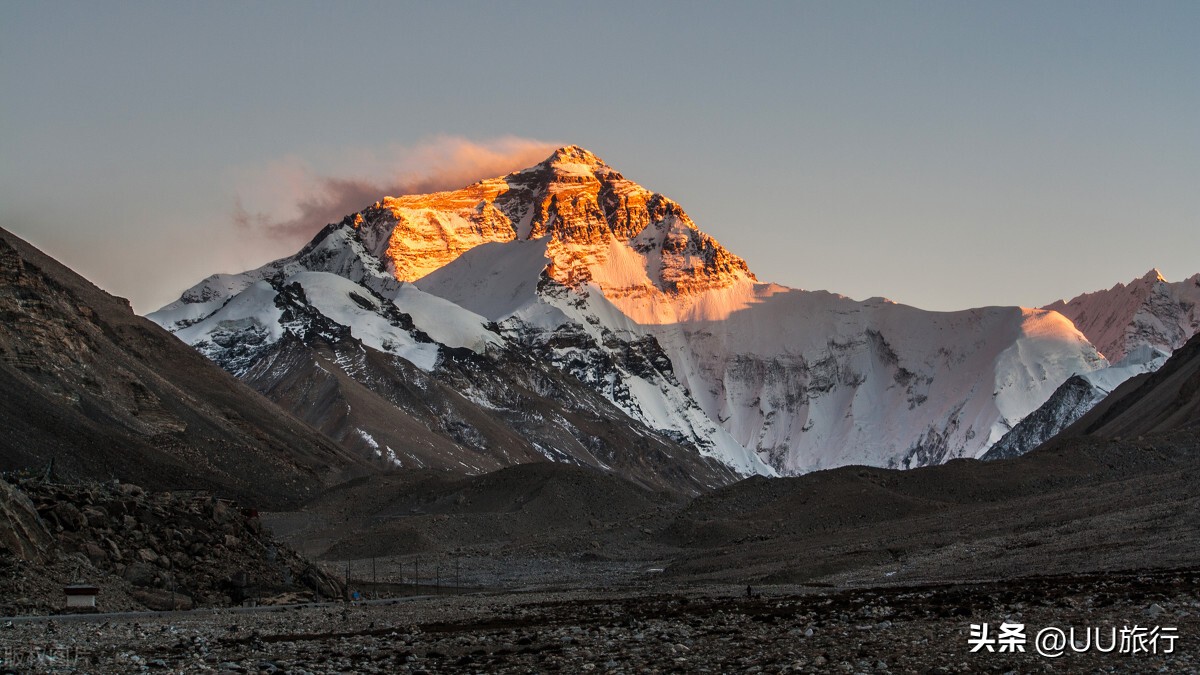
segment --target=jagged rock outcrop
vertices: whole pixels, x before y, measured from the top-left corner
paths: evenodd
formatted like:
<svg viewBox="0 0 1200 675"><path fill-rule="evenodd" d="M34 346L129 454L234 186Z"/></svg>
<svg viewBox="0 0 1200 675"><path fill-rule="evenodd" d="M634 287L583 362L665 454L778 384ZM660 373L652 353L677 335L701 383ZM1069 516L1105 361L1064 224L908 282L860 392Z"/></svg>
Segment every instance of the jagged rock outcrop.
<svg viewBox="0 0 1200 675"><path fill-rule="evenodd" d="M725 286L737 280L754 278L743 261L698 229L679 205L628 180L593 154L575 145L561 148L541 164L501 178L486 180L452 192L386 198L342 222L351 226L367 251L383 262L397 281L415 281L442 267L479 244L549 238L547 276L567 286L593 280L608 296L662 292L687 294ZM646 274L626 278L595 274L617 258L633 258L644 257Z"/></svg>
<svg viewBox="0 0 1200 675"><path fill-rule="evenodd" d="M1170 357L1163 366L1154 372L1141 375L1125 382L1085 415L1053 439L1051 443L1061 443L1073 438L1088 437L1112 439L1125 438L1141 442L1145 436L1177 434L1195 448L1200 428L1200 335L1195 335Z"/></svg>
<svg viewBox="0 0 1200 675"><path fill-rule="evenodd" d="M396 288L391 298L330 273L303 272L259 281L209 317L180 331L196 348L283 407L381 469L432 468L478 475L510 464L552 460L615 471L644 486L693 493L733 480L736 474L728 468L623 415L611 400L526 350L509 346L483 318L408 286ZM419 328L414 315L433 322L432 336Z"/></svg>
<svg viewBox="0 0 1200 675"><path fill-rule="evenodd" d="M4 480L0 478L0 555L13 555L19 558L36 562L44 560L53 540L49 532L39 517L34 506L23 492Z"/></svg>

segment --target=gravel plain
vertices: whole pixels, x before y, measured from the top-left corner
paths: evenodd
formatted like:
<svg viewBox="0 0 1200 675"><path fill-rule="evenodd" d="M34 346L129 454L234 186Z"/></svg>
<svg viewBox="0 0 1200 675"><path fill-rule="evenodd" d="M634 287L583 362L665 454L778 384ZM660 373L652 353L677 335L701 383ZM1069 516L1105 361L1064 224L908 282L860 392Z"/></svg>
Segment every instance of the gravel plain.
<svg viewBox="0 0 1200 675"><path fill-rule="evenodd" d="M13 672L330 673L479 673L592 672L637 673L736 672L741 673L1196 672L1200 667L1197 638L1200 621L1200 569L1016 579L1002 582L864 588L760 587L748 599L744 587L718 586L688 588L648 585L592 590L429 596L361 603L262 608L249 613L230 609L73 619L23 620L0 624L0 648ZM1049 626L1102 629L1101 646L1108 647L1112 628L1175 628L1175 641L1159 640L1155 653L1129 653L1134 642L1106 654L1094 648L1051 658L1037 653L1033 634ZM1026 625L1025 652L970 652L970 624L989 623L993 637L1002 621Z"/></svg>

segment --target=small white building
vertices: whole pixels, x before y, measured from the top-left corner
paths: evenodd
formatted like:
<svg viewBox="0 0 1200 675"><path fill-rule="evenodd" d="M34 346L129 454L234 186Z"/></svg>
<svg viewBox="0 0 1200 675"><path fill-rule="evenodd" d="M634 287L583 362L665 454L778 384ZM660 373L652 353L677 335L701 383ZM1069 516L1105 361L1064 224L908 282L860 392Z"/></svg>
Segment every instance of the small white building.
<svg viewBox="0 0 1200 675"><path fill-rule="evenodd" d="M92 585L79 583L70 585L64 587L64 593L66 597L66 608L96 609L96 597L99 592L99 588Z"/></svg>

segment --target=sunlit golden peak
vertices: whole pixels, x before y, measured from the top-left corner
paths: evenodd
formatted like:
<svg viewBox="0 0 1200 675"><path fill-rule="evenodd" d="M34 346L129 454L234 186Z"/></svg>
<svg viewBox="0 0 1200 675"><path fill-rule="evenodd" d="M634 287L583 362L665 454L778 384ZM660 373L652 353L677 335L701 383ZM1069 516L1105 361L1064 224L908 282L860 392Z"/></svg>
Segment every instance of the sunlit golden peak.
<svg viewBox="0 0 1200 675"><path fill-rule="evenodd" d="M556 150L542 163L547 165L570 164L582 164L590 166L602 166L607 167L607 164L590 151L577 145L567 145Z"/></svg>

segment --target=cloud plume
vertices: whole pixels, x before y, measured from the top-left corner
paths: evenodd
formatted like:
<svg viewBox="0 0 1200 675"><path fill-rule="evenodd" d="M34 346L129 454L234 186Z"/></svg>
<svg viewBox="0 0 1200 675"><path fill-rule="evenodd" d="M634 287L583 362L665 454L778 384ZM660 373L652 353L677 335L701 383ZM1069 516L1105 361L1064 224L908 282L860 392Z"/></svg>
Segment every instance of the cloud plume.
<svg viewBox="0 0 1200 675"><path fill-rule="evenodd" d="M306 242L325 225L364 208L383 197L456 189L483 178L498 176L535 164L548 156L557 144L516 137L506 137L478 142L459 137L441 136L410 146L392 145L381 149L344 151L326 164L331 167L319 172L308 161L295 157L288 157L263 167L240 171L233 209L233 222L237 230L270 240L272 248L291 251Z"/></svg>

